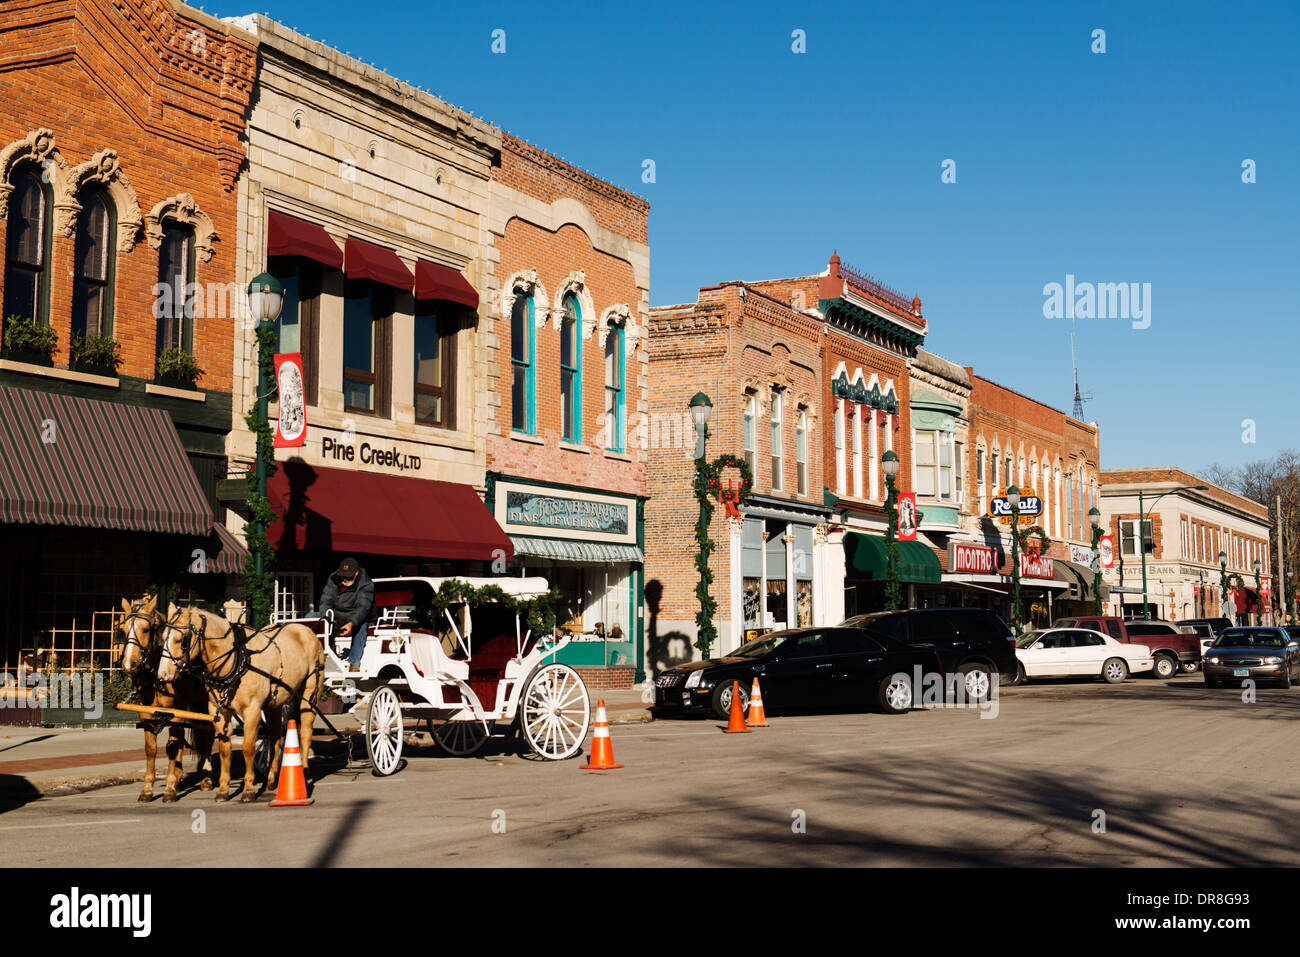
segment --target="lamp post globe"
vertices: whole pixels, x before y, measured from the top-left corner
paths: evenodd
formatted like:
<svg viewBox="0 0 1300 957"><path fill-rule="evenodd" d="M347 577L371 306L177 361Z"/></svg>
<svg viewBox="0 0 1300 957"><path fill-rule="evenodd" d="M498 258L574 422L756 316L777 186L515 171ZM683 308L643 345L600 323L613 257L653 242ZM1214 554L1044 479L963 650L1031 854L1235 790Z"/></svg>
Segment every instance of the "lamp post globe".
<svg viewBox="0 0 1300 957"><path fill-rule="evenodd" d="M897 454L890 449L882 455L881 462L881 468L887 480L891 481L896 477L900 464Z"/></svg>
<svg viewBox="0 0 1300 957"><path fill-rule="evenodd" d="M276 321L283 307L284 293L281 283L271 274L263 272L251 281L247 289L247 296L251 317L256 323Z"/></svg>
<svg viewBox="0 0 1300 957"><path fill-rule="evenodd" d="M713 406L709 397L704 392L697 392L688 403L696 427L707 424L711 414Z"/></svg>

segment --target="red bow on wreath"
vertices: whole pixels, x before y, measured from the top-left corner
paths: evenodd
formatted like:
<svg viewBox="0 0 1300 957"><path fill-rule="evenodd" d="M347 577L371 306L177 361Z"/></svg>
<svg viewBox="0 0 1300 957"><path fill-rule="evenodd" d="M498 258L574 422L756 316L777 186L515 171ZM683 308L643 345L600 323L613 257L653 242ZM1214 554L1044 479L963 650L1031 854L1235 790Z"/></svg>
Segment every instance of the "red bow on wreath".
<svg viewBox="0 0 1300 957"><path fill-rule="evenodd" d="M725 491L721 491L720 496L721 501L724 506L728 518L740 519L741 515L738 508L738 497L733 485L733 481L729 479L728 487Z"/></svg>

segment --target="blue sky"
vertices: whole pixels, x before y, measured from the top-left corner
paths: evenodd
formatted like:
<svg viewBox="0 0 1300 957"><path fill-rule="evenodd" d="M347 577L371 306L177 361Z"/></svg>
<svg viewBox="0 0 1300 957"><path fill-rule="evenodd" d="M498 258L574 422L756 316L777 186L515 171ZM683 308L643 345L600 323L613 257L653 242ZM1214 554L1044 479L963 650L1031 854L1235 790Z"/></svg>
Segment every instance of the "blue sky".
<svg viewBox="0 0 1300 957"><path fill-rule="evenodd" d="M921 299L930 330L927 348L1068 413L1072 402L1069 320L1043 318L1044 285L1052 282L1151 283L1150 327L1117 318L1078 319L1079 363L1087 417L1101 422L1103 466L1240 464L1300 444L1300 409L1295 388L1300 192L1300 82L1293 44L1300 31L1300 3L1077 3L717 4L481 3L437 6L406 0L363 6L331 0L278 0L268 15L442 97L651 201L651 303L693 301L701 284L817 273L836 247L845 261ZM253 11L224 0L207 11L223 17ZM506 54L490 52L494 29L506 30ZM1242 183L1242 161L1255 160L1257 183ZM1106 53L1092 53L1094 29L1105 29ZM795 29L806 31L806 53L791 52ZM642 183L642 161L654 159L656 182ZM956 183L940 182L946 159L956 163ZM1246 418L1255 421L1255 443L1241 441Z"/></svg>

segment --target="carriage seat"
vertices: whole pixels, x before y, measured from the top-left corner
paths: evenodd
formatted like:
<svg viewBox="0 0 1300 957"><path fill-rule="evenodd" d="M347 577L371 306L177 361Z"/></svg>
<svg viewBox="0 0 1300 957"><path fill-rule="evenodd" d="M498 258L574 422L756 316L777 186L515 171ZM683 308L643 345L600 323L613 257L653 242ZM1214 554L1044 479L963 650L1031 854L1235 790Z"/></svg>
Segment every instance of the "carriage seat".
<svg viewBox="0 0 1300 957"><path fill-rule="evenodd" d="M487 637L475 632L472 638L473 653L469 663L468 685L481 702L484 709L490 711L496 709L498 685L504 674L507 665L516 655L516 637L512 631L495 633Z"/></svg>

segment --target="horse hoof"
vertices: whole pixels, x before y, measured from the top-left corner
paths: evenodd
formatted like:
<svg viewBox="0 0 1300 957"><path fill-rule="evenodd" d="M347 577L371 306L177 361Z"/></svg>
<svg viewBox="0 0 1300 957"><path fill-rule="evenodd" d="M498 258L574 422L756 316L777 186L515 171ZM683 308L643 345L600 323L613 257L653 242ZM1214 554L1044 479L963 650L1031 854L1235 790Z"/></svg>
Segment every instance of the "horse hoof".
<svg viewBox="0 0 1300 957"><path fill-rule="evenodd" d="M256 795L250 791L246 791L241 794L240 801L242 803L251 803L256 799Z"/></svg>
<svg viewBox="0 0 1300 957"><path fill-rule="evenodd" d="M215 800L218 802L226 802L230 800L230 794L227 792L218 792L215 796Z"/></svg>
<svg viewBox="0 0 1300 957"><path fill-rule="evenodd" d="M162 796L162 803L173 803L177 801L178 797L177 792L169 791Z"/></svg>
<svg viewBox="0 0 1300 957"><path fill-rule="evenodd" d="M152 801L153 795L151 791L145 791L140 793L137 799L138 803L148 803Z"/></svg>
<svg viewBox="0 0 1300 957"><path fill-rule="evenodd" d="M212 790L213 786L212 781L203 778L199 785L200 790L204 791L208 791Z"/></svg>

